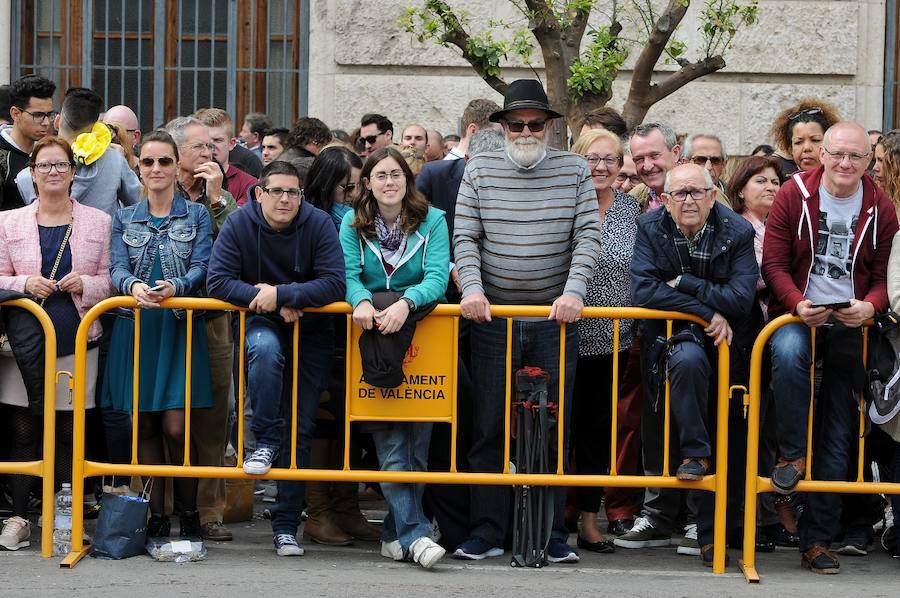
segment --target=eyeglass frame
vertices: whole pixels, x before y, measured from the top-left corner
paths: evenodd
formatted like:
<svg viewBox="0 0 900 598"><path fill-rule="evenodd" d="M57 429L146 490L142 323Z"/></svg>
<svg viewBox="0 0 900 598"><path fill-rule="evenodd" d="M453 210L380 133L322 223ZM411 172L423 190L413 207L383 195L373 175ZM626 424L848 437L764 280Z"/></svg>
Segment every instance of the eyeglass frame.
<svg viewBox="0 0 900 598"><path fill-rule="evenodd" d="M811 107L793 113L787 116L789 121L793 121L804 115L812 116L818 114L823 114L823 109L820 107Z"/></svg>
<svg viewBox="0 0 900 598"><path fill-rule="evenodd" d="M146 168L152 168L157 163L164 168L174 165L177 161L173 156L160 156L158 157L143 157L138 160L139 164ZM164 160L168 161L167 163L163 163Z"/></svg>
<svg viewBox="0 0 900 598"><path fill-rule="evenodd" d="M48 124L52 124L55 119L61 112L54 110L47 112L31 112L27 110L23 109L18 109L23 113L27 114L31 116L33 122L40 124L45 120L43 119L48 119ZM41 118L37 118L37 115L42 115Z"/></svg>
<svg viewBox="0 0 900 598"><path fill-rule="evenodd" d="M389 129L386 129L382 131L380 130L376 135L370 135L365 137L361 136L358 139L358 141L363 143L364 146L368 144L369 145L374 145L378 137L382 135L386 134Z"/></svg>
<svg viewBox="0 0 900 598"><path fill-rule="evenodd" d="M280 200L286 193L288 198L288 199L301 200L304 198L303 188L290 188L286 189L279 187L272 188L260 186L261 190L275 199Z"/></svg>
<svg viewBox="0 0 900 598"><path fill-rule="evenodd" d="M38 162L33 164L32 166L35 171L44 174L48 174L55 168L59 174L65 174L72 171L75 166L72 162L66 161L61 161L57 162ZM65 165L65 169L60 168L61 165ZM46 170L41 169L46 166Z"/></svg>
<svg viewBox="0 0 900 598"><path fill-rule="evenodd" d="M609 155L605 156L601 156L594 154L585 154L584 157L591 169L595 168L601 162L603 162L609 170L617 165L621 165L624 161L622 156L615 156ZM612 162L609 160L615 160Z"/></svg>
<svg viewBox="0 0 900 598"><path fill-rule="evenodd" d="M865 154L861 154L857 152L845 152L841 151L833 152L822 145L821 148L831 159L835 160L839 164L843 162L844 158L847 158L851 164L857 165L864 160L868 160L872 154L871 150Z"/></svg>
<svg viewBox="0 0 900 598"><path fill-rule="evenodd" d="M377 182L380 184L386 183L389 178L396 183L402 179L406 180L406 173L401 169L397 169L387 172L382 171L372 174L367 178L371 182Z"/></svg>
<svg viewBox="0 0 900 598"><path fill-rule="evenodd" d="M199 151L202 149L207 149L212 152L215 150L215 145L211 143L195 142L190 144L186 142L183 147L192 151Z"/></svg>
<svg viewBox="0 0 900 598"><path fill-rule="evenodd" d="M538 133L543 131L546 127L548 121L553 119L548 118L543 120L521 121L512 121L504 119L503 121L509 131L515 133L519 133L523 132L526 126L531 133Z"/></svg>
<svg viewBox="0 0 900 598"><path fill-rule="evenodd" d="M708 197L713 188L711 186L706 188L694 188L687 190L680 190L673 192L664 192L663 195L667 196L677 203L682 203L686 201L689 195L694 201L699 202ZM695 197L695 192L702 192L702 197ZM680 200L675 194L685 194Z"/></svg>
<svg viewBox="0 0 900 598"><path fill-rule="evenodd" d="M690 163L701 166L705 166L707 161L711 163L715 167L724 165L726 159L722 156L713 156L697 155L685 159Z"/></svg>

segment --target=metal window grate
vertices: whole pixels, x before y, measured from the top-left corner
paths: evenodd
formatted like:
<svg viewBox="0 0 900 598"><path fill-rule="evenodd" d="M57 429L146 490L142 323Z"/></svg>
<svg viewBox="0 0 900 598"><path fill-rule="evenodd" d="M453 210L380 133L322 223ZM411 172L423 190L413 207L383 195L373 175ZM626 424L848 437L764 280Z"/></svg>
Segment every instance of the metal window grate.
<svg viewBox="0 0 900 598"><path fill-rule="evenodd" d="M135 110L143 130L149 130L175 117L209 106L225 108L238 124L251 111L266 112L276 124L287 125L307 111L306 82L308 71L308 0L40 0L12 0L12 73L14 78L35 71L57 82L59 99L68 87L86 85L102 94L107 105L126 104Z"/></svg>

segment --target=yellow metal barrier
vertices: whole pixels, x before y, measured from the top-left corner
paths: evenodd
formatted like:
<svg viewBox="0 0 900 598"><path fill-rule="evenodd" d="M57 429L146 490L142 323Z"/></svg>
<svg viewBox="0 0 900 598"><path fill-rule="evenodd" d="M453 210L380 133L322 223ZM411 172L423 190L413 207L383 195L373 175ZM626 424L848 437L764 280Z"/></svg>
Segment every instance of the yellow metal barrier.
<svg viewBox="0 0 900 598"><path fill-rule="evenodd" d="M39 321L44 333L44 405L43 428L43 451L41 460L26 462L0 462L0 474L28 475L42 478L42 509L41 554L45 559L52 556L52 537L54 526L54 492L56 425L56 356L57 352L55 328L47 313L36 302L26 299L16 299L3 302L1 306L21 308L29 312Z"/></svg>
<svg viewBox="0 0 900 598"><path fill-rule="evenodd" d="M760 579L755 560L757 497L761 493L774 492L770 477L760 476L758 470L761 398L766 391L761 384L763 357L768 341L778 329L793 323L803 323L801 318L785 314L768 323L757 337L752 350L750 376L750 388L745 400L749 407L747 426L748 430L746 484L745 497L743 558L739 564L748 583L758 583ZM806 473L804 479L799 482L796 488L797 492L872 494L876 493L891 494L900 494L900 483L876 482L864 482L864 456L865 404L864 397L860 395L860 413L858 443L858 472L856 481L825 481L812 479L813 443L815 344L816 329L811 329L812 365L810 371L811 393L807 429ZM863 331L863 351L861 357L865 365L867 358L867 327Z"/></svg>
<svg viewBox="0 0 900 598"><path fill-rule="evenodd" d="M575 475L563 473L563 443L557 443L557 473L548 474L514 474L509 472L510 436L512 319L507 321L504 469L502 473L456 472L456 390L457 336L460 313L459 305L439 305L418 325L413 350L418 340L436 331L451 338L429 341L437 346L432 357L449 369L448 379L436 382L445 391L444 400L416 399L414 384L403 385L389 397L382 396L360 381L359 356L355 349L359 331L352 325L350 304L338 303L304 311L347 315L347 412L345 426L345 449L348 444L352 421L430 421L450 423L452 430L450 472L426 472L350 470L347 449L342 470L298 469L296 461L299 328L302 319L294 324L291 459L290 468L274 468L261 477L243 473L243 428L246 310L221 301L195 298L171 298L161 303L161 307L186 309L189 323L195 310L233 310L239 312L239 381L237 391L238 427L237 466L228 467L190 465L190 449L185 451L184 465L147 465L138 463L137 440L140 311L131 297L115 297L101 302L85 314L78 331L76 349L73 480L106 475L332 481L504 485L647 487L694 489L715 492L714 573L725 572L725 516L728 440L729 360L728 346L723 343L718 349L716 472L697 482L681 481L671 475L651 476L617 475L615 460L617 433L613 419L610 475ZM106 311L119 307L135 309L135 360L131 464L115 464L84 460L84 383L87 331L93 321ZM673 320L690 321L706 326L702 320L685 314L636 308L585 308L582 317L614 319L614 339L617 345L620 319L667 320L667 333L671 334ZM88 552L83 543L83 484L73 484L73 518L72 551L60 566L72 567ZM492 317L549 317L550 306L491 306ZM185 411L186 449L190 441L190 385L191 335L188 327ZM565 372L565 325L560 327L560 396L564 396ZM612 413L615 419L618 401L617 379L618 350L613 357ZM666 384L664 438L669 439L671 398ZM564 401L559 401L558 438L563 438ZM407 377L429 375L418 370L414 364L404 366ZM389 401L402 391L404 399L412 392L414 400L403 400L401 406ZM669 472L669 444L664 442L664 471ZM440 340L449 341L449 348L440 346Z"/></svg>

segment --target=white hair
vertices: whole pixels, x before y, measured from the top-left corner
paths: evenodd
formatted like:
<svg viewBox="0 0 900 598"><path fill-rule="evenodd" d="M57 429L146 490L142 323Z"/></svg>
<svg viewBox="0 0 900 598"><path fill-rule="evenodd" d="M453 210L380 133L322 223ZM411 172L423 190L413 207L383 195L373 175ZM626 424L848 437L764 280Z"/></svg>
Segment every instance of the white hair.
<svg viewBox="0 0 900 598"><path fill-rule="evenodd" d="M718 136L708 133L698 133L689 136L682 145L681 154L683 158L690 159L693 155L693 149L692 147L695 140L700 139L710 139L719 143L721 149L723 161L727 160L727 154L724 143L722 141Z"/></svg>
<svg viewBox="0 0 900 598"><path fill-rule="evenodd" d="M713 183L712 178L708 170L702 168L704 179L707 189L713 188ZM672 171L672 170L666 172L664 186L664 192L668 193L670 189L670 178Z"/></svg>

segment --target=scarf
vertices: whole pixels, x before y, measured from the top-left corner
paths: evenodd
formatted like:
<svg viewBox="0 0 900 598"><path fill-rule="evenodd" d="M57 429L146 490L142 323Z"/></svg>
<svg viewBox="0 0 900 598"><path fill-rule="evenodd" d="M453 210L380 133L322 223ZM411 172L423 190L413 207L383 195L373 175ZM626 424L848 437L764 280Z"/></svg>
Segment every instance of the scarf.
<svg viewBox="0 0 900 598"><path fill-rule="evenodd" d="M343 204L334 202L330 213L332 219L336 227L340 228L341 223L346 213L351 210L351 206L347 204Z"/></svg>
<svg viewBox="0 0 900 598"><path fill-rule="evenodd" d="M714 225L711 218L708 218L704 226L689 240L676 225L676 232L673 236L682 274L690 273L702 279L708 278L709 265L713 249Z"/></svg>
<svg viewBox="0 0 900 598"><path fill-rule="evenodd" d="M396 267L397 263L402 256L406 246L407 237L402 231L400 224L401 215L398 215L390 230L380 213L376 213L374 220L375 232L380 244L382 256L385 261L392 266Z"/></svg>

